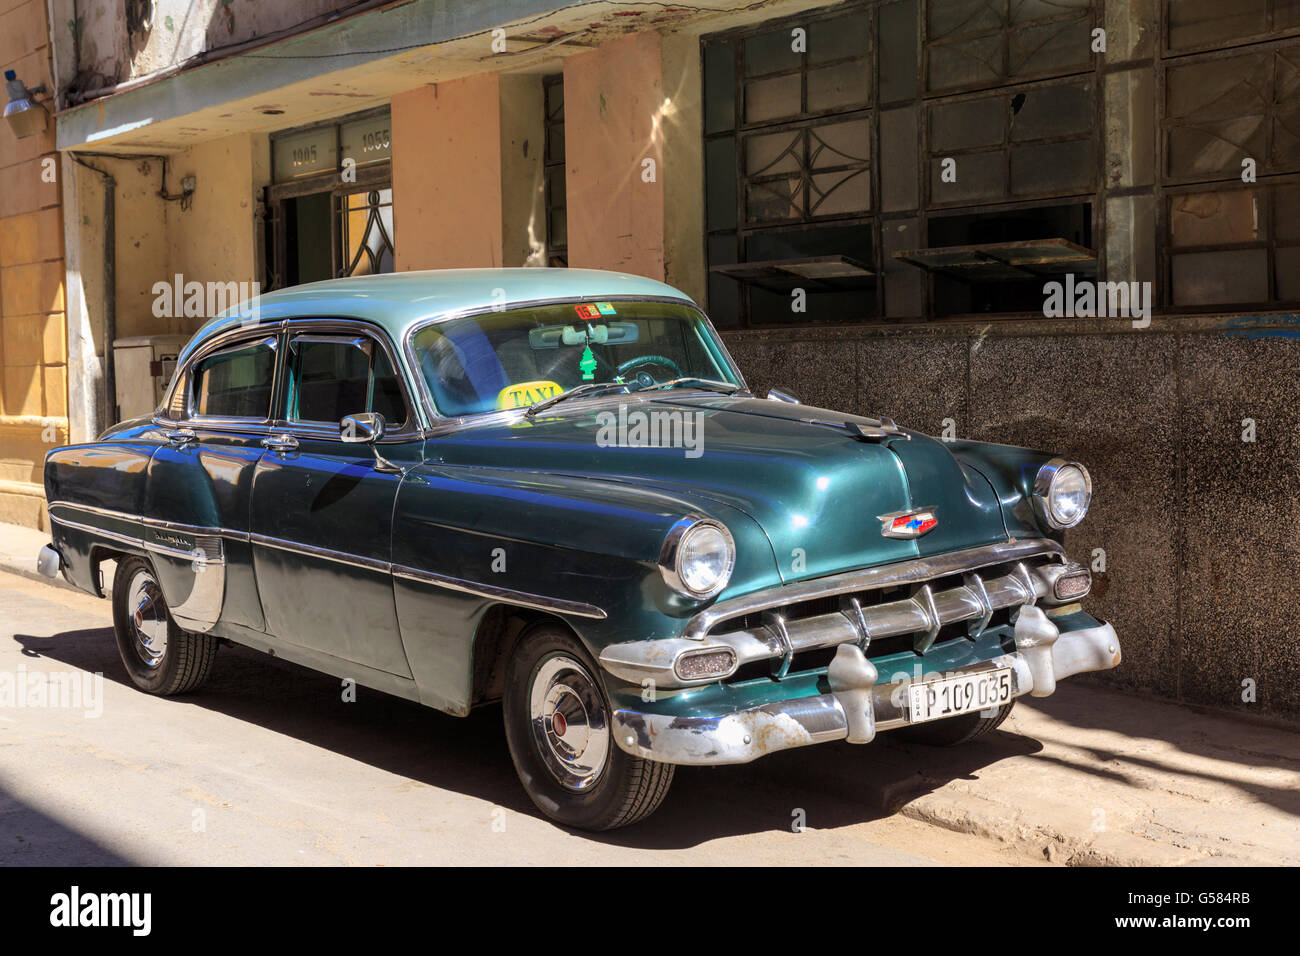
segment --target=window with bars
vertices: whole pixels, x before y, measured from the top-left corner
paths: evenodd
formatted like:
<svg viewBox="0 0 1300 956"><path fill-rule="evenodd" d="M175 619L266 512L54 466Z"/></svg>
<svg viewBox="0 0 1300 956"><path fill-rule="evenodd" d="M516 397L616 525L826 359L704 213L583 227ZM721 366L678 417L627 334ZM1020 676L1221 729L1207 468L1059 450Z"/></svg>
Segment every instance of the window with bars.
<svg viewBox="0 0 1300 956"><path fill-rule="evenodd" d="M758 29L706 38L703 44L707 246L711 313L722 326L848 321L877 313L872 264L875 258L875 186L872 172L874 83L872 9L782 21ZM792 312L791 293L796 288L807 291L804 312Z"/></svg>
<svg viewBox="0 0 1300 956"><path fill-rule="evenodd" d="M926 4L924 55L926 89L932 92L987 88L1087 68L1091 62L1090 37L1093 24L1092 0L945 0Z"/></svg>
<svg viewBox="0 0 1300 956"><path fill-rule="evenodd" d="M1221 47L1228 43L1262 39L1286 33L1300 32L1300 3L1295 0L1166 0L1166 15L1168 27L1167 46L1170 51L1187 52L1200 49Z"/></svg>
<svg viewBox="0 0 1300 956"><path fill-rule="evenodd" d="M271 144L274 183L265 189L265 286L268 290L337 277L395 272L394 212L391 173L391 138L389 110L385 108L273 135Z"/></svg>
<svg viewBox="0 0 1300 956"><path fill-rule="evenodd" d="M943 0L886 0L850 5L703 39L705 158L710 310L724 326L838 322L996 312L1041 311L1043 276L1095 272L1094 211L1099 184L1099 94L1090 32L1100 15L1094 0ZM984 72L957 69L947 47L959 47L988 67ZM791 310L791 289L807 292L805 311ZM806 47L791 43L802 28Z"/></svg>
<svg viewBox="0 0 1300 956"><path fill-rule="evenodd" d="M1219 0L1215 3L1166 1L1165 11L1168 33L1161 58L1163 97L1161 105L1159 181L1155 191L1164 225L1160 247L1167 307L1196 310L1300 304L1300 166L1300 41L1294 35L1300 28L1300 3L1278 0Z"/></svg>

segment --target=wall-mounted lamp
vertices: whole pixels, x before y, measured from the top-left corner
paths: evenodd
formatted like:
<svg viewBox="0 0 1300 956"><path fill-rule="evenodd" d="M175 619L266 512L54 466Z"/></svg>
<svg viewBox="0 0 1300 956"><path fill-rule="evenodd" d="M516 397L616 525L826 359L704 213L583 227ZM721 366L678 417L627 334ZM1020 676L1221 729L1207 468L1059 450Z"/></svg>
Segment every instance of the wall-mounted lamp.
<svg viewBox="0 0 1300 956"><path fill-rule="evenodd" d="M47 92L44 83L33 89L28 89L22 81L17 78L14 70L6 70L4 74L9 101L4 109L3 117L17 138L24 138L45 131L49 114L44 106L34 100L37 95Z"/></svg>

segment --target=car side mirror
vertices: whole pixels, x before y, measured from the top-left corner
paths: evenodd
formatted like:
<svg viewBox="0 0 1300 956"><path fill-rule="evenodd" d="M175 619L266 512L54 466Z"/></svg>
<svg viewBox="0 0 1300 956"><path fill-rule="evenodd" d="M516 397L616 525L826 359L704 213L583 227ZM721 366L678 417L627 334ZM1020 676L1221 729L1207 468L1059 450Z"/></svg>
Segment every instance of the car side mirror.
<svg viewBox="0 0 1300 956"><path fill-rule="evenodd" d="M386 435L386 423L384 417L378 413L367 412L345 416L340 422L340 440L345 443L356 443L370 445L374 458L374 468L381 473L390 474L402 474L402 469L384 457L374 445Z"/></svg>
<svg viewBox="0 0 1300 956"><path fill-rule="evenodd" d="M799 398L789 391L780 389L773 388L768 390L766 397L769 400L793 404L800 404Z"/></svg>
<svg viewBox="0 0 1300 956"><path fill-rule="evenodd" d="M354 443L373 444L384 437L386 429L386 423L384 418L380 413L367 412L345 416L340 422L340 440L346 443Z"/></svg>

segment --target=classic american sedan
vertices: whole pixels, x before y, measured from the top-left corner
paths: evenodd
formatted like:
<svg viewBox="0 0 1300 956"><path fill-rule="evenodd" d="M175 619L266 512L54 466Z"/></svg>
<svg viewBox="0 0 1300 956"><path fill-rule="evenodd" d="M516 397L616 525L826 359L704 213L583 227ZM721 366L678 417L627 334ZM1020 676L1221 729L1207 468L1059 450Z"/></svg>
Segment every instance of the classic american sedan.
<svg viewBox="0 0 1300 956"><path fill-rule="evenodd" d="M219 645L234 642L456 715L499 699L510 753L527 794L544 814L576 828L607 829L644 819L663 801L677 765L738 764L787 748L838 740L865 744L887 730L935 744L959 744L997 728L1021 695L1051 695L1058 679L1119 664L1116 631L1083 611L1091 571L1066 559L1062 532L1084 519L1092 491L1084 466L1046 453L993 444L935 440L890 421L801 405L788 393L754 396L712 325L687 295L654 280L601 271L529 269L412 273L328 281L271 293L208 322L184 348L163 403L151 416L115 425L95 442L52 450L44 466L53 541L40 555L41 570L103 597L102 563L115 562L111 598L120 657L137 687L161 696L196 691L210 672Z"/></svg>

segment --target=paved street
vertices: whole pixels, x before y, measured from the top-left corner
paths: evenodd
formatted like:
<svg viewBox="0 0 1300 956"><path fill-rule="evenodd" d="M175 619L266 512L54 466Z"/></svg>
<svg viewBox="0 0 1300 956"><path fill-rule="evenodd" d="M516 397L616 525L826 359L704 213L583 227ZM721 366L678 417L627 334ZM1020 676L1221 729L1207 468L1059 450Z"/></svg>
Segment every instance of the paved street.
<svg viewBox="0 0 1300 956"><path fill-rule="evenodd" d="M0 864L488 864L549 862L655 864L988 864L1300 862L1300 735L1073 684L1046 702L1021 703L1003 731L967 749L936 751L881 742L868 748L837 744L777 755L745 767L681 770L664 807L643 826L598 837L557 828L534 811L515 779L494 707L460 720L362 688L356 703L344 703L336 680L242 648L222 648L212 681L192 698L157 699L127 685L110 629L108 602L0 572L0 675L103 674L100 698L81 698L79 707L33 707L31 696L0 706ZM791 832L799 809L807 820L804 833Z"/></svg>

